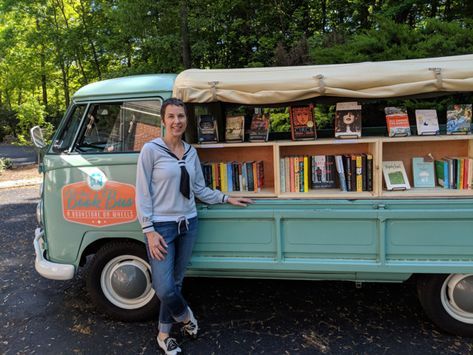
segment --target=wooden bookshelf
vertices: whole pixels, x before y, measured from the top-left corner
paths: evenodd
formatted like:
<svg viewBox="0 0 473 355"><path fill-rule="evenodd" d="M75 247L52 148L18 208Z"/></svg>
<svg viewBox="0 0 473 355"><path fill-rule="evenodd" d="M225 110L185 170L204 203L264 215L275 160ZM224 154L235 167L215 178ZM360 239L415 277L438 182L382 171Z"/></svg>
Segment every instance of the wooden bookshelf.
<svg viewBox="0 0 473 355"><path fill-rule="evenodd" d="M448 189L438 186L434 188L413 188L412 158L430 154L436 159L447 157L473 157L473 135L443 135L441 136L378 137L369 137L357 139L321 139L305 141L274 141L259 143L251 143L247 142L235 143L195 144L202 162L239 161L253 161L262 160L264 164L265 187L259 192L230 192L235 196L247 196L253 198L310 199L354 199L391 198L395 199L410 198L434 198L438 197L461 198L473 197L473 190L466 190ZM281 192L279 159L289 156L359 154L368 153L373 155L373 191L355 192L342 191L338 188L318 189L312 189L307 192ZM399 160L403 161L412 188L404 191L386 191L382 170L382 161Z"/></svg>

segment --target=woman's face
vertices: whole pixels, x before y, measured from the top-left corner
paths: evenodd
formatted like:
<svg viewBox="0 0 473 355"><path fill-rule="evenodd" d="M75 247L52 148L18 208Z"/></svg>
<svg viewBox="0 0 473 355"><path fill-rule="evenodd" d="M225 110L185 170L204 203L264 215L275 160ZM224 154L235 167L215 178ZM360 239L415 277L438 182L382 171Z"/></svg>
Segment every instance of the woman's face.
<svg viewBox="0 0 473 355"><path fill-rule="evenodd" d="M354 123L355 117L353 113L352 112L348 112L347 114L343 116L343 121L346 125L350 125Z"/></svg>
<svg viewBox="0 0 473 355"><path fill-rule="evenodd" d="M170 105L166 107L166 109L163 121L165 129L165 135L169 137L181 137L184 133L186 129L187 125L187 118L185 112L184 107L180 106Z"/></svg>

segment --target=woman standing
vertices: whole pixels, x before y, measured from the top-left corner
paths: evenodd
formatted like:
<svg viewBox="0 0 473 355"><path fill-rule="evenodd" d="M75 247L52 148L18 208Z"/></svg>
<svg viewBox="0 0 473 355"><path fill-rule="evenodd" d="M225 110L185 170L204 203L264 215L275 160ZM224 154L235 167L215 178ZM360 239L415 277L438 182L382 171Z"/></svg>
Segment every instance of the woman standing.
<svg viewBox="0 0 473 355"><path fill-rule="evenodd" d="M198 324L190 308L181 293L182 283L187 266L190 260L197 233L197 214L194 196L208 204L227 203L238 206L245 206L253 201L246 198L230 197L217 190L206 187L199 159L194 148L181 139L188 125L184 103L178 99L172 98L162 102L161 115L165 129L164 137L155 139L145 144L139 156L137 167L136 194L137 212L146 240L148 256L151 264L153 286L161 302L159 318L159 332L156 340L166 354L174 355L181 351L175 339L170 337L170 332L174 322L182 322L184 333L196 337L198 330Z"/></svg>

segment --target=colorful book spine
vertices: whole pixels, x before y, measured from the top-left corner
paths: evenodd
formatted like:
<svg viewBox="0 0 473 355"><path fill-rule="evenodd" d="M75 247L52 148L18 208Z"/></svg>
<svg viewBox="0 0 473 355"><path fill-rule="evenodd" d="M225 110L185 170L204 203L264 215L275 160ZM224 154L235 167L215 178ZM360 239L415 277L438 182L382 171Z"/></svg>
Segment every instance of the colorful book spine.
<svg viewBox="0 0 473 355"><path fill-rule="evenodd" d="M362 157L361 155L357 155L355 159L356 159L356 191L358 192L362 192L363 190L363 180L362 161Z"/></svg>
<svg viewBox="0 0 473 355"><path fill-rule="evenodd" d="M295 187L294 189L295 183L295 179L294 162L294 157L290 157L290 165L289 163L290 169L290 192L295 192Z"/></svg>
<svg viewBox="0 0 473 355"><path fill-rule="evenodd" d="M299 164L299 158L300 157L296 156L294 158L294 192L299 192L300 190L300 183Z"/></svg>
<svg viewBox="0 0 473 355"><path fill-rule="evenodd" d="M280 189L282 193L286 192L286 175L285 162L285 158L281 158L280 161Z"/></svg>
<svg viewBox="0 0 473 355"><path fill-rule="evenodd" d="M286 192L290 192L291 191L290 188L290 158L288 157L286 157L284 158L285 162L285 173L286 179L285 184L286 182L285 190Z"/></svg>
<svg viewBox="0 0 473 355"><path fill-rule="evenodd" d="M343 157L339 155L335 156L335 163L339 179L340 189L342 191L347 191L347 185L344 167L343 161Z"/></svg>
<svg viewBox="0 0 473 355"><path fill-rule="evenodd" d="M232 163L228 162L229 163L226 163L227 170L226 171L226 179L227 190L228 192L232 192L234 191L233 178Z"/></svg>
<svg viewBox="0 0 473 355"><path fill-rule="evenodd" d="M304 161L303 159L304 167L304 186L303 190L304 192L308 192L309 190L309 160L308 156L304 156Z"/></svg>
<svg viewBox="0 0 473 355"><path fill-rule="evenodd" d="M255 191L255 183L254 179L252 162L247 162L246 165L247 174L248 182L248 191Z"/></svg>

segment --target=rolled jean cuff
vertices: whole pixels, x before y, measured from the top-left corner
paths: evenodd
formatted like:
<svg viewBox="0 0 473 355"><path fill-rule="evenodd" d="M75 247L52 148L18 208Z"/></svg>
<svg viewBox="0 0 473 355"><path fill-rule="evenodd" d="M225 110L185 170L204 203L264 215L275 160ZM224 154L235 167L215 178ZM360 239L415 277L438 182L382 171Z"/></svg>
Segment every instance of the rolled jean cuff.
<svg viewBox="0 0 473 355"><path fill-rule="evenodd" d="M165 333L169 334L172 328L173 323L163 323L159 322L158 327L159 332L164 333Z"/></svg>
<svg viewBox="0 0 473 355"><path fill-rule="evenodd" d="M184 312L182 313L183 314L176 317L172 317L178 322L184 322L188 317L189 311L188 307L186 307Z"/></svg>

